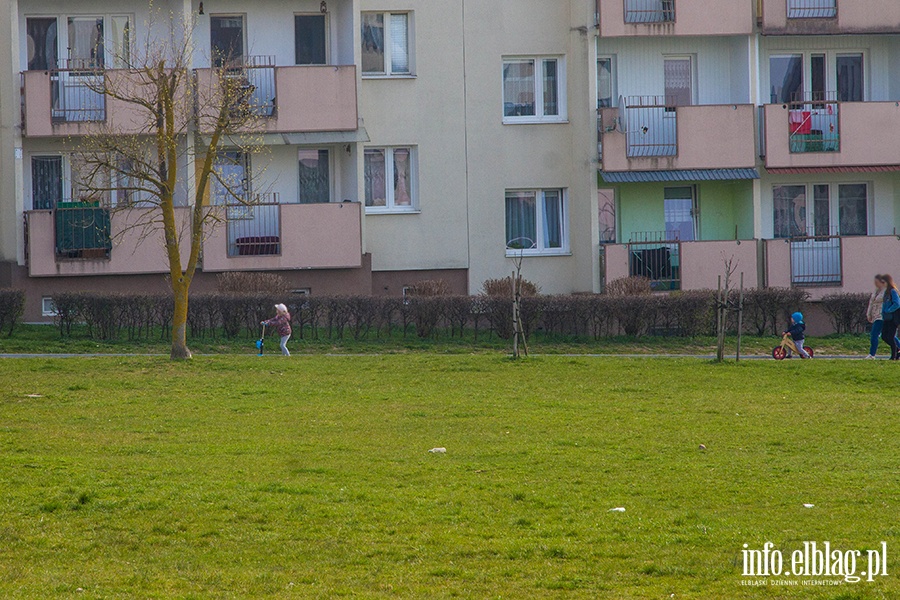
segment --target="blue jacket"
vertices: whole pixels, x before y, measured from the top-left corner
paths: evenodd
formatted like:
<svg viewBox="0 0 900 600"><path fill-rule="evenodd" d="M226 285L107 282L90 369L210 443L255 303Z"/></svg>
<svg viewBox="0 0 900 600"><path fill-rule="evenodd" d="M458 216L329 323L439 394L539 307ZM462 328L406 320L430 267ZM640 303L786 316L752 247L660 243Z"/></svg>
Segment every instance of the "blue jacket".
<svg viewBox="0 0 900 600"><path fill-rule="evenodd" d="M885 294L884 301L882 307L882 314L884 318L889 314L896 312L900 307L900 294L894 289L890 289L889 292Z"/></svg>
<svg viewBox="0 0 900 600"><path fill-rule="evenodd" d="M791 333L792 340L797 341L805 339L805 324L802 322L798 323L795 323L790 326L786 333Z"/></svg>

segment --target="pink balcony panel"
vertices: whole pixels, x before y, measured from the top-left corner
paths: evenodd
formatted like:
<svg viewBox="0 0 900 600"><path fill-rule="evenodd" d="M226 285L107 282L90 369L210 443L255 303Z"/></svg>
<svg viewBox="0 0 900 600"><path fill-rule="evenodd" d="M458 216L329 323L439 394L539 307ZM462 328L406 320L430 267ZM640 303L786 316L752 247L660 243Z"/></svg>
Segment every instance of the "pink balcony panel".
<svg viewBox="0 0 900 600"><path fill-rule="evenodd" d="M781 104L764 106L766 151L766 168L810 168L889 167L900 165L900 156L897 151L897 139L900 134L900 102L839 103L839 151L817 152L791 152L790 135L790 111Z"/></svg>
<svg viewBox="0 0 900 600"><path fill-rule="evenodd" d="M724 259L733 259L736 270L733 286L739 285L740 273L744 273L744 287L749 288L758 286L757 245L755 240L744 240L740 241L712 241L682 242L680 255L682 290L717 289L718 277L725 274Z"/></svg>
<svg viewBox="0 0 900 600"><path fill-rule="evenodd" d="M223 223L208 231L203 250L203 271L218 272L237 270L347 269L362 267L361 222L361 203L323 203L319 204L281 204L277 230L267 234L265 244L257 244L257 249L247 254L229 255L228 226ZM280 254L268 254L269 248L279 245Z"/></svg>
<svg viewBox="0 0 900 600"><path fill-rule="evenodd" d="M165 273L169 271L162 230L154 225L148 228L143 225L149 222L147 209L134 209L113 211L111 217L111 237L113 246L108 258L82 259L58 259L56 255L56 226L53 210L41 210L29 211L27 215L28 264L29 276L36 277L99 275L116 275ZM188 227L192 213L186 208L177 208L177 217L180 227ZM189 252L189 243L186 236L182 247L182 260L186 262Z"/></svg>
<svg viewBox="0 0 900 600"><path fill-rule="evenodd" d="M717 0L713 2L705 0L598 0L598 10L600 18L600 37L619 37L664 35L668 36L715 35L751 35L754 30L754 3L747 0ZM674 7L674 19L669 18L670 7ZM643 21L638 23L626 22L626 13L631 21ZM654 18L654 11L666 17Z"/></svg>
<svg viewBox="0 0 900 600"><path fill-rule="evenodd" d="M789 35L896 33L900 28L900 3L895 0L836 0L836 10L830 12L821 8L832 4L817 0L760 0L762 29L763 35ZM789 18L789 4L792 8L791 14L799 18ZM833 17L823 16L834 13ZM802 7L820 7L812 9ZM812 18L806 18L809 14Z"/></svg>
<svg viewBox="0 0 900 600"><path fill-rule="evenodd" d="M628 158L627 153L627 134L620 133L614 126L619 113L618 108L601 109L603 170L612 172L635 171L704 169L743 169L754 168L756 164L755 125L754 105L710 105L682 106L676 108L677 135L677 153L672 156L642 157ZM640 127L640 122L629 122L628 127Z"/></svg>

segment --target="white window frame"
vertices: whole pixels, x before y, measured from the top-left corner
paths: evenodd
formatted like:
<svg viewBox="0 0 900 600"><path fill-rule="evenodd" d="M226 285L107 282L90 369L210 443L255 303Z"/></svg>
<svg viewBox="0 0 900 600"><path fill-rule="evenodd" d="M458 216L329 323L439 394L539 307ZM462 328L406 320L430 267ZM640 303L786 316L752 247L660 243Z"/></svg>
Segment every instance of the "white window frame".
<svg viewBox="0 0 900 600"><path fill-rule="evenodd" d="M766 104L771 104L771 59L780 57L801 56L803 73L803 91L804 98L811 98L812 90L812 55L825 55L825 91L837 94L837 79L836 62L838 56L862 54L863 66L863 102L872 101L871 84L871 64L869 51L863 48L849 47L823 50L793 49L771 50L768 54L768 59L766 65L768 84L766 88L764 100Z"/></svg>
<svg viewBox="0 0 900 600"><path fill-rule="evenodd" d="M502 64L500 81L501 89L501 113L504 124L530 124L553 123L564 123L568 122L567 107L567 88L566 59L565 55L542 55L526 56L511 55L502 57ZM535 116L506 116L503 110L506 104L505 92L503 78L503 69L508 63L534 61L535 67L534 85L535 111ZM544 78L543 63L547 60L557 60L557 94L559 110L559 115L544 115Z"/></svg>
<svg viewBox="0 0 900 600"><path fill-rule="evenodd" d="M616 62L617 56L614 54L597 55L597 100L598 108L613 108L617 106L618 93L617 76L617 66ZM610 89L611 93L610 100L611 103L609 107L599 107L600 97L600 63L607 60L610 64Z"/></svg>
<svg viewBox="0 0 900 600"><path fill-rule="evenodd" d="M506 257L529 256L566 256L571 255L570 242L570 230L568 192L567 188L546 187L548 188L509 188L504 191L504 238L506 234L505 211L506 194L526 192L535 194L536 202L535 219L536 235L535 248L527 249L518 249L506 247ZM545 199L544 192L560 192L562 214L561 215L561 248L546 248L544 236L544 205ZM508 239L504 244L508 244Z"/></svg>
<svg viewBox="0 0 900 600"><path fill-rule="evenodd" d="M362 79L410 79L416 77L414 11L396 10L394 11L362 11L361 17L367 14L382 14L384 23L384 72L366 72L360 67ZM409 72L392 73L392 44L390 28L390 19L392 15L403 14L407 16L407 44Z"/></svg>
<svg viewBox="0 0 900 600"><path fill-rule="evenodd" d="M365 152L371 150L382 150L385 155L385 182L386 206L366 206L364 197L363 202L366 214L412 214L419 213L418 172L418 150L416 145L373 145L364 147L363 158L365 162ZM394 206L393 176L394 166L394 150L407 149L410 154L410 188L411 202L409 206ZM365 178L365 166L364 168L363 178Z"/></svg>
<svg viewBox="0 0 900 600"><path fill-rule="evenodd" d="M294 66L327 66L332 65L332 57L334 53L332 47L332 41L333 37L331 29L331 13L325 13L324 15L320 12L303 11L293 12L293 17L302 16L324 16L325 22L325 61L324 65L298 65L294 64ZM296 20L292 23L294 26L294 47L296 52ZM296 54L295 55L296 62Z"/></svg>
<svg viewBox="0 0 900 600"><path fill-rule="evenodd" d="M52 297L48 296L43 296L41 299L41 312L42 316L47 317L55 317L59 315Z"/></svg>
<svg viewBox="0 0 900 600"><path fill-rule="evenodd" d="M54 18L57 22L57 55L55 59L58 66L63 69L69 60L68 51L70 45L68 33L68 18L98 18L103 19L104 37L104 70L124 68L124 65L120 65L112 49L115 45L110 30L112 18L129 18L131 36L132 60L136 38L136 22L135 13L123 12L91 12L74 14L68 13L37 13L25 14L22 22L24 27L25 19L32 18ZM27 49L25 49L24 62L21 70L27 70ZM27 46L27 35L23 29L23 37Z"/></svg>
<svg viewBox="0 0 900 600"><path fill-rule="evenodd" d="M776 188L788 186L804 186L807 201L806 214L806 230L803 234L810 237L816 237L814 204L815 198L815 187L820 185L829 186L829 226L830 232L836 232L836 236L863 237L878 235L875 231L875 205L874 182L861 180L829 181L816 180L804 182L778 182L771 185L770 191L772 202L771 215L773 230L773 239L789 239L787 238L775 238L775 216L774 193ZM840 198L840 187L846 185L866 185L866 236L850 236L841 231L839 206Z"/></svg>

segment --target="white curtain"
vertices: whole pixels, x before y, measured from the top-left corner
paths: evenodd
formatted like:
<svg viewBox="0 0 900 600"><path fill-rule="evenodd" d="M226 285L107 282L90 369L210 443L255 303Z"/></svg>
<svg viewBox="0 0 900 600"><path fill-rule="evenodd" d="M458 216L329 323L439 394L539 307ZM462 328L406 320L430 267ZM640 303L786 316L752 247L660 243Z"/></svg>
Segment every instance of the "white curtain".
<svg viewBox="0 0 900 600"><path fill-rule="evenodd" d="M408 30L408 14L392 14L390 20L391 52L392 73L410 73L409 59Z"/></svg>

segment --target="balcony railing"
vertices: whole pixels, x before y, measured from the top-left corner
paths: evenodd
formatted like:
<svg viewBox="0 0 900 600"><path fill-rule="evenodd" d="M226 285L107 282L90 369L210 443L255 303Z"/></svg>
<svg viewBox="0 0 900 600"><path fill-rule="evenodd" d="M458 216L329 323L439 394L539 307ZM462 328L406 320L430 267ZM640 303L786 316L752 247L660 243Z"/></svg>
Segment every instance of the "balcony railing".
<svg viewBox="0 0 900 600"><path fill-rule="evenodd" d="M106 106L105 95L102 91L106 71L89 65L69 61L65 68L50 70L51 117L54 122L103 122L106 117Z"/></svg>
<svg viewBox="0 0 900 600"><path fill-rule="evenodd" d="M791 269L791 284L797 286L818 286L841 285L842 279L842 244L841 237L835 233L827 235L809 235L797 236L790 238Z"/></svg>
<svg viewBox="0 0 900 600"><path fill-rule="evenodd" d="M809 18L833 18L837 16L837 9L836 0L788 0L787 5L788 19Z"/></svg>
<svg viewBox="0 0 900 600"><path fill-rule="evenodd" d="M629 260L629 275L651 279L651 288L657 291L672 290L679 290L681 286L681 267L680 263L681 249L681 241L670 232L633 232L627 245Z"/></svg>
<svg viewBox="0 0 900 600"><path fill-rule="evenodd" d="M674 100L665 96L629 96L625 101L626 153L629 158L672 156L677 155L677 112Z"/></svg>
<svg viewBox="0 0 900 600"><path fill-rule="evenodd" d="M56 253L58 258L75 259L88 259L109 258L112 246L111 240L110 209L95 202L58 202L54 210Z"/></svg>
<svg viewBox="0 0 900 600"><path fill-rule="evenodd" d="M275 56L247 56L242 58L237 62L223 67L223 77L235 81L237 90L235 101L235 110L246 111L257 117L268 117L273 115L276 105Z"/></svg>
<svg viewBox="0 0 900 600"><path fill-rule="evenodd" d="M789 104L789 141L791 153L827 152L840 152L840 105L837 101L835 93L814 93L812 97L802 101L794 101Z"/></svg>
<svg viewBox="0 0 900 600"><path fill-rule="evenodd" d="M282 239L281 234L281 208L278 192L268 194L256 194L245 203L230 202L225 208L227 228L228 257L245 256L273 256L281 254Z"/></svg>
<svg viewBox="0 0 900 600"><path fill-rule="evenodd" d="M631 24L675 22L675 0L625 0L625 22Z"/></svg>

